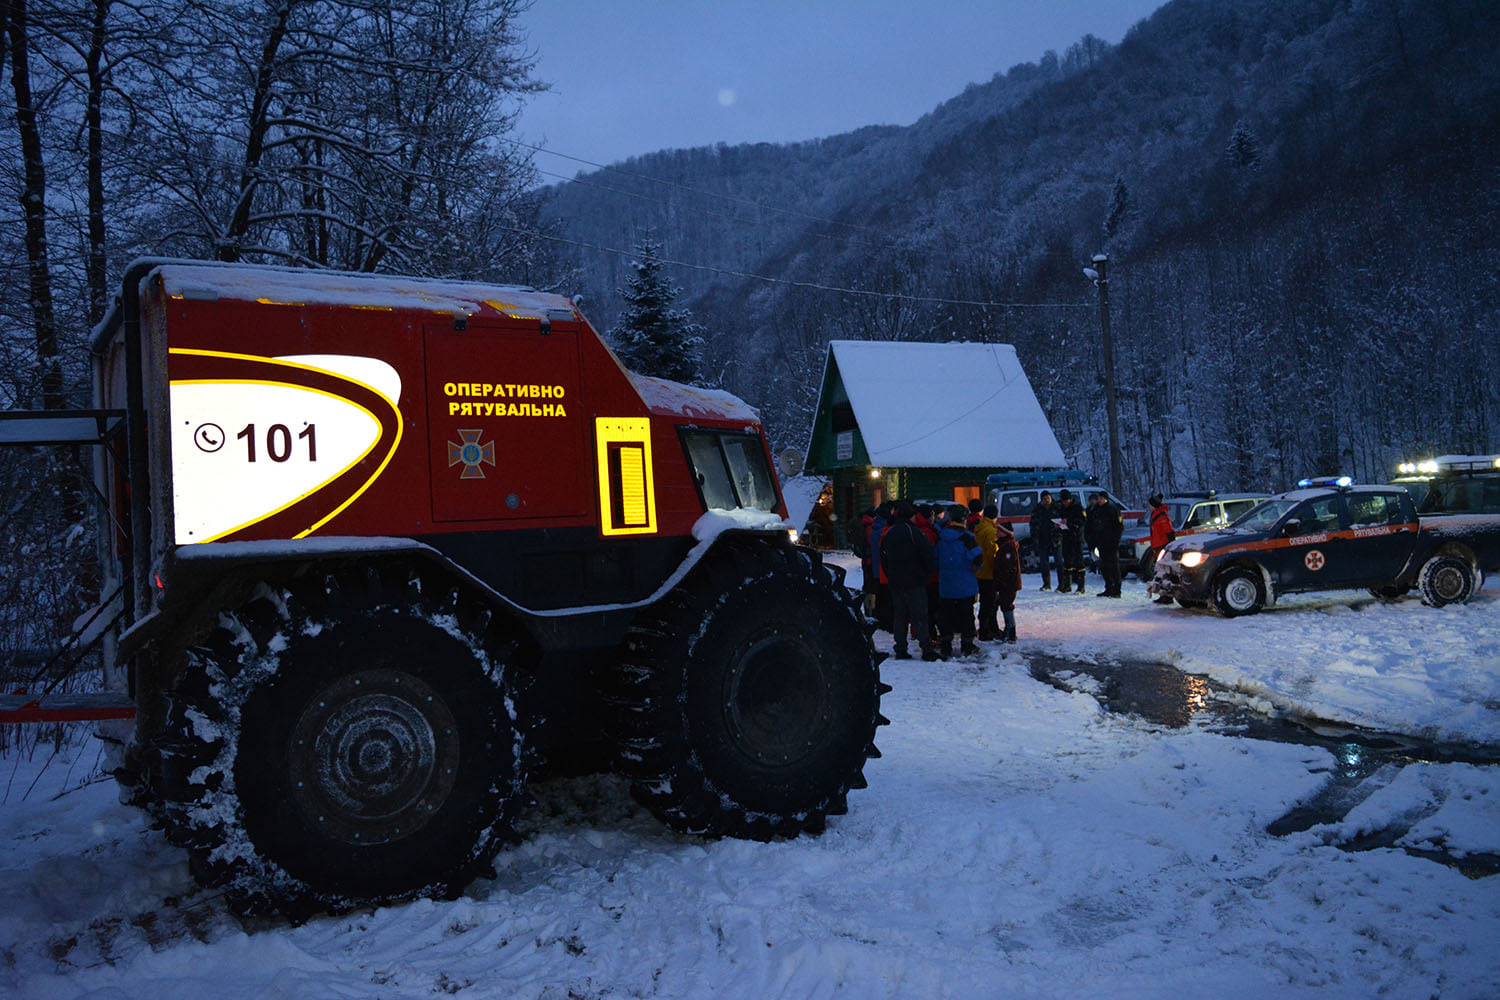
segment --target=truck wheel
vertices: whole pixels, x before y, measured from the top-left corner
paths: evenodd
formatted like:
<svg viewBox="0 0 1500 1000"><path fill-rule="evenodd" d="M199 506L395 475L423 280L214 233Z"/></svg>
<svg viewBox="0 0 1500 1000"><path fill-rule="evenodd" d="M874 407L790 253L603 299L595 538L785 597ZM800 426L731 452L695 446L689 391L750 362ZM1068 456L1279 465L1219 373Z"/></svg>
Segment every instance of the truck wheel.
<svg viewBox="0 0 1500 1000"><path fill-rule="evenodd" d="M1434 607L1440 607L1453 603L1466 603L1477 589L1476 575L1472 564L1459 556L1439 555L1430 559L1422 566L1418 578L1418 586L1425 603Z"/></svg>
<svg viewBox="0 0 1500 1000"><path fill-rule="evenodd" d="M848 790L866 787L862 771L866 758L880 756L872 741L877 727L888 722L879 713L879 698L889 688L880 682L876 657L856 599L814 552L752 539L721 543L659 605L647 610L628 632L609 698L614 708L617 767L632 780L636 798L675 831L763 839L822 831L826 816L845 813Z"/></svg>
<svg viewBox="0 0 1500 1000"><path fill-rule="evenodd" d="M1217 610L1226 617L1253 614L1261 610L1265 602L1264 585L1259 573L1247 567L1229 567L1218 575L1213 586L1214 604Z"/></svg>
<svg viewBox="0 0 1500 1000"><path fill-rule="evenodd" d="M514 645L493 640L486 611L428 589L420 577L372 574L328 577L320 588L262 588L245 606L224 615L176 689L189 723L166 737L205 761L193 777L202 784L176 809L177 841L191 847L198 873L247 912L278 908L289 915L454 892L490 860L520 801L524 779L521 737L509 692Z"/></svg>
<svg viewBox="0 0 1500 1000"><path fill-rule="evenodd" d="M1147 549L1138 562L1137 573L1140 580L1149 582L1153 578L1157 557L1155 549Z"/></svg>

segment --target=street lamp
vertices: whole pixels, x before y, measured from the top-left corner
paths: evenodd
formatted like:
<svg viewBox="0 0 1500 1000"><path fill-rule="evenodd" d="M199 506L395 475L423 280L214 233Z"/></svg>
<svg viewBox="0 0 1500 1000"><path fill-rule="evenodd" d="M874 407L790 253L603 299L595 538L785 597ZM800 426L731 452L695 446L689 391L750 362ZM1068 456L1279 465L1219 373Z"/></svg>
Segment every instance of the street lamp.
<svg viewBox="0 0 1500 1000"><path fill-rule="evenodd" d="M1118 429L1118 408L1114 374L1114 364L1109 319L1107 264L1107 255L1101 253L1093 256L1092 261L1093 267L1083 267L1083 274L1093 282L1099 291L1101 334L1104 362L1104 380L1106 399L1111 491L1118 497L1123 493L1121 476L1122 466Z"/></svg>

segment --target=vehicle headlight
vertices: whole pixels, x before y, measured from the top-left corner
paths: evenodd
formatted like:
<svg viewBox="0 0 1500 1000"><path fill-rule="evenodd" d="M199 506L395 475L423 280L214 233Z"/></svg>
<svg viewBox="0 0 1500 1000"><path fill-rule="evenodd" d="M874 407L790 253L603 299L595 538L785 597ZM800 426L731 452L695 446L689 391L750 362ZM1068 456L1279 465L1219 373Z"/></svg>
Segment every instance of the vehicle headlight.
<svg viewBox="0 0 1500 1000"><path fill-rule="evenodd" d="M1182 554L1179 561L1185 568L1193 568L1198 566L1205 560L1205 554L1200 550L1190 550Z"/></svg>

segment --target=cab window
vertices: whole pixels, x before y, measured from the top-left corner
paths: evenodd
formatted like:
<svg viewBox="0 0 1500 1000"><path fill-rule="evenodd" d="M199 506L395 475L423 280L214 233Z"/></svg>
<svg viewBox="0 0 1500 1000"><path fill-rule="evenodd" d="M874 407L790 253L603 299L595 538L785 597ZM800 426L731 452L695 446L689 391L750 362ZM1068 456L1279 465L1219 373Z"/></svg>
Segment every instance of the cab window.
<svg viewBox="0 0 1500 1000"><path fill-rule="evenodd" d="M1201 527L1215 521L1217 513L1217 504L1199 504L1192 511L1184 525L1185 528Z"/></svg>
<svg viewBox="0 0 1500 1000"><path fill-rule="evenodd" d="M1337 506L1338 496L1335 495L1305 502L1291 515L1302 522L1298 534L1328 533L1340 530L1341 524Z"/></svg>
<svg viewBox="0 0 1500 1000"><path fill-rule="evenodd" d="M1243 499L1245 500L1227 501L1223 504L1226 520L1233 522L1255 507L1261 501L1254 499Z"/></svg>
<svg viewBox="0 0 1500 1000"><path fill-rule="evenodd" d="M999 510L999 516L1028 516L1038 501L1038 495L1034 492L1020 492L1002 494Z"/></svg>
<svg viewBox="0 0 1500 1000"><path fill-rule="evenodd" d="M684 445L705 509L747 508L772 511L777 503L776 492L760 439L757 435L694 429L681 432Z"/></svg>
<svg viewBox="0 0 1500 1000"><path fill-rule="evenodd" d="M1398 524L1404 521L1399 494L1377 494L1361 493L1349 495L1347 499L1350 526L1354 528L1393 524Z"/></svg>

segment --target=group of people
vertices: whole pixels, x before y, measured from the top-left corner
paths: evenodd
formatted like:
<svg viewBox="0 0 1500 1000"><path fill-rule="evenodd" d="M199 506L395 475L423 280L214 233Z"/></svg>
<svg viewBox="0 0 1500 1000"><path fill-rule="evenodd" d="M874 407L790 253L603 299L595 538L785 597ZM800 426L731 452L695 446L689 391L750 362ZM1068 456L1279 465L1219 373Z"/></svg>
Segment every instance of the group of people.
<svg viewBox="0 0 1500 1000"><path fill-rule="evenodd" d="M969 500L967 515L958 508L888 501L866 511L850 542L863 563L865 593L880 626L892 631L896 659L912 659L909 643L914 636L923 660L950 659L955 636L960 640L960 654L974 653L978 641L1016 642L1015 598L1022 586L1020 547L1011 529L997 519L997 506ZM1056 506L1050 491L1043 491L1029 516L1030 538L1040 562L1043 591L1052 590L1052 571L1056 567L1059 593L1085 594L1084 547L1095 550L1104 584L1100 597L1121 598L1120 542L1124 526L1123 511L1102 491L1093 492L1086 510L1071 490L1061 489ZM1150 498L1151 547L1158 551L1175 537L1167 509L1159 492Z"/></svg>
<svg viewBox="0 0 1500 1000"><path fill-rule="evenodd" d="M908 641L914 636L925 661L951 658L955 636L960 640L960 654L974 653L977 641L1016 641L1015 596L1022 586L1019 548L1010 529L996 520L996 507L971 500L967 515L955 507L938 510L931 505L918 506L904 501L887 501L866 513L852 543L864 566L865 589L879 623L893 633L896 659L912 659Z"/></svg>
<svg viewBox="0 0 1500 1000"><path fill-rule="evenodd" d="M1040 561L1043 591L1050 590L1052 568L1056 560L1058 576L1058 593L1085 594L1084 554L1087 548L1098 552L1098 567L1105 587L1098 597L1121 598L1122 576L1119 561L1119 545L1124 526L1123 511L1102 491L1093 492L1086 511L1071 490L1062 489L1055 507L1050 491L1043 490L1031 513L1029 525L1033 549Z"/></svg>

